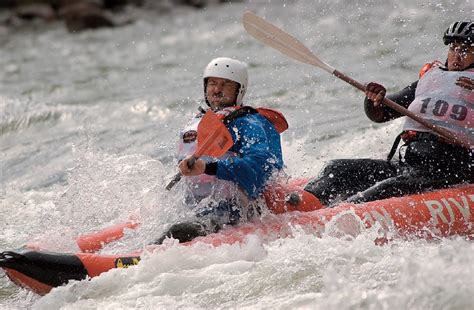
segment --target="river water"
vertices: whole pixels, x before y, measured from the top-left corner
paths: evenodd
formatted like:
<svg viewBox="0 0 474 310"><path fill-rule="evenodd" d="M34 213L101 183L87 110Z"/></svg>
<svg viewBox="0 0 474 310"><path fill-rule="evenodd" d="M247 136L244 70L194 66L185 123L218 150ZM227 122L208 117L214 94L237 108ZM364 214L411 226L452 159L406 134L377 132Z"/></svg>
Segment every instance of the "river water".
<svg viewBox="0 0 474 310"><path fill-rule="evenodd" d="M401 128L402 120L376 126L364 116L362 94L319 69L296 62L261 44L245 33L241 23L242 12L249 9L293 34L325 61L362 82L379 81L394 91L417 79L418 71L425 62L446 58L446 50L441 41L442 33L452 21L473 18L474 6L470 1L425 1L411 0L389 1L260 1L216 6L199 11L183 8L176 9L166 15L137 11L138 21L122 28L91 31L73 35L57 24L3 33L0 39L0 134L1 164L0 211L0 250L13 249L33 241L56 251L73 252L79 250L72 240L80 233L90 232L134 216L143 222L137 231L129 231L121 242L109 246L103 251L119 253L142 247L161 233L168 224L189 215L176 202L183 198L178 189L168 194L163 188L174 172L177 133L195 112L202 95L202 69L212 58L222 56L236 57L249 63L250 84L246 102L255 106L267 106L282 110L291 126L282 137L287 172L293 176L314 176L326 161L334 158L385 157L395 136ZM165 252L151 254L136 267L112 271L90 281L76 282L54 290L44 298L18 288L0 272L0 309L127 309L188 308L434 309L470 309L474 303L474 243L461 239L396 241L384 246L374 245L375 231L369 231L355 238L313 237L294 227L294 237L263 244L257 236L249 236L244 244L211 248L203 246L184 248L174 246Z"/></svg>

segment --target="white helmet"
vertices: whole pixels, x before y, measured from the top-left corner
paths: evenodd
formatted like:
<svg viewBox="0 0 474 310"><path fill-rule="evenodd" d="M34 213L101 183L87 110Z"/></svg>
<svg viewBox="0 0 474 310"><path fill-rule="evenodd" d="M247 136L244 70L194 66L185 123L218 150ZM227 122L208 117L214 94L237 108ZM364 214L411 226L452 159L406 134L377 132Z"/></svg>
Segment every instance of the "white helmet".
<svg viewBox="0 0 474 310"><path fill-rule="evenodd" d="M248 82L248 77L247 64L243 62L229 58L221 57L212 60L206 67L204 71L203 77L204 81L204 92L206 92L207 78L211 77L224 78L236 82L240 85L237 96L236 101L236 105L241 105L244 96L247 88Z"/></svg>

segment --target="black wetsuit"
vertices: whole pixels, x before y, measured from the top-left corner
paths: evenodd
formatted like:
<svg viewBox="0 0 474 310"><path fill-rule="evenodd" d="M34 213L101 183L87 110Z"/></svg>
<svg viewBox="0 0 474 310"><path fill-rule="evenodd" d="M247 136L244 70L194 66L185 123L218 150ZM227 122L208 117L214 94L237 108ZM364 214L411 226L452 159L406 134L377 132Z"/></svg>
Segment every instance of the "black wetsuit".
<svg viewBox="0 0 474 310"><path fill-rule="evenodd" d="M436 135L418 132L416 136L407 141L400 149L400 161L365 159L339 159L328 162L317 177L309 182L304 189L318 197L323 204L329 206L343 200L356 203L407 195L423 192L429 190L443 188L462 183L474 183L473 166L474 155L472 150L441 141ZM386 106L383 106L383 116L377 115L374 111L373 104L367 97L364 102L366 115L373 121L380 123L404 116ZM415 93L418 81L387 97L407 109L415 97ZM399 139L395 142L398 146Z"/></svg>

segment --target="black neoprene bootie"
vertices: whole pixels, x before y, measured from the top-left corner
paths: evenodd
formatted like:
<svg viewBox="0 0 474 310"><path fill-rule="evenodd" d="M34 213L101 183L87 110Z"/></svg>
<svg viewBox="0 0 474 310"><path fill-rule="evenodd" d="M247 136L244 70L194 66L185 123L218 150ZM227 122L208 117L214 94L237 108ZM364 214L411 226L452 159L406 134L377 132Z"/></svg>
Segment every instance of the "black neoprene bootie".
<svg viewBox="0 0 474 310"><path fill-rule="evenodd" d="M179 240L180 243L187 242L199 236L205 236L206 234L204 227L199 223L186 222L188 223L180 223L172 225L165 234L163 234L154 244L162 244L166 238L173 238Z"/></svg>

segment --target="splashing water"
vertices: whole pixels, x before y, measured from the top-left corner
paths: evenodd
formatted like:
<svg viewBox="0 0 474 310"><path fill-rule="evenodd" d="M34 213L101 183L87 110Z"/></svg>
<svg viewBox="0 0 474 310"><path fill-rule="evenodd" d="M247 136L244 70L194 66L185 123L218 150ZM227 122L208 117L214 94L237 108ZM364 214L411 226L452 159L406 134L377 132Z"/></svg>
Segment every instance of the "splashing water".
<svg viewBox="0 0 474 310"><path fill-rule="evenodd" d="M135 217L142 223L138 229L127 231L122 241L106 246L104 253L120 253L140 248L154 240L172 223L191 214L183 206L179 186L171 193L162 189L176 169L175 154L177 133L193 115L202 97L201 71L211 58L221 56L236 57L249 63L250 82L246 102L254 106L267 106L281 110L289 120L290 128L282 137L286 170L290 175L312 177L328 159L360 157L384 158L389 149L393 138L401 130L402 119L386 125L373 124L365 117L362 105L363 95L331 76L282 56L246 35L240 21L242 12L248 8L293 34L325 61L362 82L374 80L385 84L390 92L416 81L418 71L424 63L437 59L444 61L447 53L441 39L443 31L453 20L473 18L474 9L469 1L328 1L273 1L251 1L218 6L199 11L178 9L165 16L152 12L141 12L137 22L122 28L90 31L70 36L60 25L12 33L1 40L0 59L0 125L1 173L0 198L0 249L13 249L31 242L38 242L55 251L74 252L78 250L73 240L79 235ZM14 309L103 309L207 308L416 309L470 309L474 293L474 244L459 237L429 242L423 240L395 241L383 246L375 245L378 229L364 230L348 214L338 220L350 224L351 230L341 232L337 222L320 239L294 226L292 237L265 243L253 234L241 245L227 245L215 248L200 244L189 247L170 246L168 250L147 254L138 266L114 270L89 281L73 282L42 297L16 287L0 274L0 307Z"/></svg>

